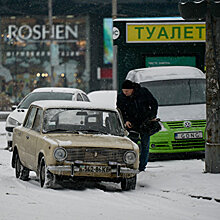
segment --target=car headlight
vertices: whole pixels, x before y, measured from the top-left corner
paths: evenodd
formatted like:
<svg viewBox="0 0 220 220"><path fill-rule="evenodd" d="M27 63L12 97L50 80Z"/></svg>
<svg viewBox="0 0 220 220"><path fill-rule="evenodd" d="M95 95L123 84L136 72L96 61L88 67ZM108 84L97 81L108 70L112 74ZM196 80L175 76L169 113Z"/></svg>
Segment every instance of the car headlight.
<svg viewBox="0 0 220 220"><path fill-rule="evenodd" d="M63 148L59 148L61 147L57 148L54 150L54 156L57 161L62 161L66 159L67 155L67 151Z"/></svg>
<svg viewBox="0 0 220 220"><path fill-rule="evenodd" d="M133 151L127 151L126 153L125 151L124 157L125 158L123 158L125 163L130 164L131 164L135 163L137 156L135 152Z"/></svg>
<svg viewBox="0 0 220 220"><path fill-rule="evenodd" d="M10 126L16 127L20 125L22 124L20 123L16 120L10 117L9 116L8 122Z"/></svg>

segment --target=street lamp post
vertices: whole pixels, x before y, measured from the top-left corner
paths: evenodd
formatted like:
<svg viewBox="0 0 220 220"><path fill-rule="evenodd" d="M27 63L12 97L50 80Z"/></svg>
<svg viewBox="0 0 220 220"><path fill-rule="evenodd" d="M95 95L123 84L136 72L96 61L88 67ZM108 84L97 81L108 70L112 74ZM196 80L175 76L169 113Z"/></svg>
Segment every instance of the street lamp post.
<svg viewBox="0 0 220 220"><path fill-rule="evenodd" d="M54 86L54 69L52 57L53 47L53 34L52 29L53 25L52 12L52 0L48 0L48 9L49 25L49 29L50 45L50 64L51 80L51 86Z"/></svg>
<svg viewBox="0 0 220 220"><path fill-rule="evenodd" d="M112 77L113 89L116 90L117 90L117 45L113 45L113 57L112 72ZM112 0L112 23L113 21L113 20L117 18L117 0Z"/></svg>

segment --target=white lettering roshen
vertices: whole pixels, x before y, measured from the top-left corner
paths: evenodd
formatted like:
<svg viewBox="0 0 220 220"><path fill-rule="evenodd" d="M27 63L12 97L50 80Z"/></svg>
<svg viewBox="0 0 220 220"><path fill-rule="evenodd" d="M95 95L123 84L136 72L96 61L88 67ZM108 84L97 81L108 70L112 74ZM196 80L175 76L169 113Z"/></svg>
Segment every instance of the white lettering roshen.
<svg viewBox="0 0 220 220"><path fill-rule="evenodd" d="M21 42L30 40L33 41L42 41L49 40L50 38L49 33L50 35L49 27L46 25L37 25L33 26L27 25L18 26L14 25L9 25L8 28L8 33L9 39L16 39L16 40ZM77 40L78 36L78 25L75 25L71 27L70 25L64 25L60 24L58 25L53 25L52 28L52 35L51 37L55 40Z"/></svg>
<svg viewBox="0 0 220 220"><path fill-rule="evenodd" d="M13 38L17 39L17 35L16 35L18 28L17 29L16 25L9 25L8 27L8 31L9 39Z"/></svg>
<svg viewBox="0 0 220 220"><path fill-rule="evenodd" d="M64 25L57 25L56 28L56 39L64 39L65 36L63 35L64 31Z"/></svg>
<svg viewBox="0 0 220 220"><path fill-rule="evenodd" d="M33 35L33 39L35 40L39 40L41 38L40 25L35 25L33 28L33 33L36 35Z"/></svg>
<svg viewBox="0 0 220 220"><path fill-rule="evenodd" d="M49 38L49 34L50 32L49 27L47 30L46 25L42 25L42 33L41 31L42 35L42 40L46 39L46 35L48 34L48 40ZM54 26L52 26L52 32L51 37L54 38L54 32L53 34L54 30Z"/></svg>
<svg viewBox="0 0 220 220"><path fill-rule="evenodd" d="M26 40L28 40L32 35L32 31L31 27L27 25L25 25L21 26L18 30L18 34L19 38ZM26 32L27 34L26 35L22 33ZM26 31L27 30L29 31Z"/></svg>
<svg viewBox="0 0 220 220"><path fill-rule="evenodd" d="M73 29L68 25L66 25L65 28L65 36L67 40L69 38L69 34L70 32L72 36L76 38L78 38L78 25L74 25L74 32Z"/></svg>

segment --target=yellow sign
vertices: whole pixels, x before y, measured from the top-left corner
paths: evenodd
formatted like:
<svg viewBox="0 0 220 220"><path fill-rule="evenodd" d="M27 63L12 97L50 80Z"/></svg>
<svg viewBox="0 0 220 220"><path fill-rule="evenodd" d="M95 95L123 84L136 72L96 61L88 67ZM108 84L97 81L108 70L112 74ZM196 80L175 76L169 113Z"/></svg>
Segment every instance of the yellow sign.
<svg viewBox="0 0 220 220"><path fill-rule="evenodd" d="M205 22L195 23L197 22L186 22L178 23L170 22L168 23L128 23L126 25L126 42L129 43L158 43L175 42L173 43L180 42L205 42L206 37L206 33Z"/></svg>

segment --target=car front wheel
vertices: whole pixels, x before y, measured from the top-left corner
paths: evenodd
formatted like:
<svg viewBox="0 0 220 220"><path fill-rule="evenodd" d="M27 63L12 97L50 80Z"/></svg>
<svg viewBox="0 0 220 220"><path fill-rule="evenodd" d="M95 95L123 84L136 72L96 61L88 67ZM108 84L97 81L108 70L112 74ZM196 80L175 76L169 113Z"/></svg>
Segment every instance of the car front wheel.
<svg viewBox="0 0 220 220"><path fill-rule="evenodd" d="M136 174L134 177L130 178L123 178L121 182L121 187L123 191L134 190L136 186L136 177L137 179Z"/></svg>
<svg viewBox="0 0 220 220"><path fill-rule="evenodd" d="M54 182L55 182L54 177L54 175L47 169L44 157L42 157L40 161L39 174L40 183L41 187L52 188L53 188Z"/></svg>

